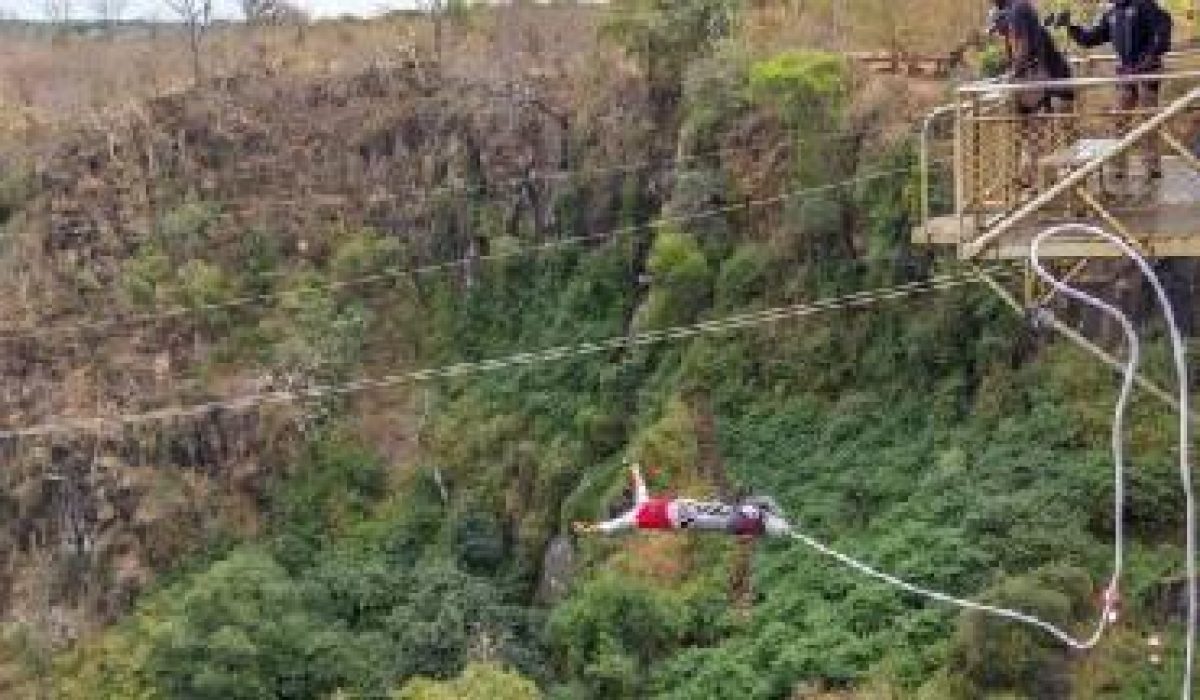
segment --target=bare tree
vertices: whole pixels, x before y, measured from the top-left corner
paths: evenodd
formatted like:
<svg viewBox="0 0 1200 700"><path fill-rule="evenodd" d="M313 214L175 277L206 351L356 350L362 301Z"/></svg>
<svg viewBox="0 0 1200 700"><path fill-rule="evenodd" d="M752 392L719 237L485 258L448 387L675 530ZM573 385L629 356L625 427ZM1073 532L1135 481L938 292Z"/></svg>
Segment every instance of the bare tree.
<svg viewBox="0 0 1200 700"><path fill-rule="evenodd" d="M111 37L117 24L121 22L123 16L128 4L128 0L91 0L91 8L93 13L103 24L107 33Z"/></svg>
<svg viewBox="0 0 1200 700"><path fill-rule="evenodd" d="M253 25L269 25L300 24L307 23L308 19L307 12L294 2L286 0L240 0L241 8L247 23Z"/></svg>
<svg viewBox="0 0 1200 700"><path fill-rule="evenodd" d="M443 56L443 46L444 28L447 0L423 0L423 3L431 17L434 27L434 53L435 59L440 67Z"/></svg>
<svg viewBox="0 0 1200 700"><path fill-rule="evenodd" d="M184 26L188 34L189 45L192 56L194 77L197 85L201 84L202 78L201 51L203 39L211 23L213 5L212 0L164 0L165 4Z"/></svg>
<svg viewBox="0 0 1200 700"><path fill-rule="evenodd" d="M56 25L61 26L68 24L71 20L73 5L72 0L43 0L43 13L48 21Z"/></svg>
<svg viewBox="0 0 1200 700"><path fill-rule="evenodd" d="M240 4L245 21L249 24L257 24L261 23L262 18L268 14L270 7L274 5L274 0L241 0Z"/></svg>

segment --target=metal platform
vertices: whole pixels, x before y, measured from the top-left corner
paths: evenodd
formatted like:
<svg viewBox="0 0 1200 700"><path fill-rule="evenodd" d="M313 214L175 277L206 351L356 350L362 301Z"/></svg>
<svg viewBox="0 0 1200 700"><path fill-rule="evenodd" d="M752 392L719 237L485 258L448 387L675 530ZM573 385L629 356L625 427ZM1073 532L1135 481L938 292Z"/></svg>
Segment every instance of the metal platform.
<svg viewBox="0 0 1200 700"><path fill-rule="evenodd" d="M1106 172L1092 186L1102 188L1107 210L1128 232L1130 237L1143 253L1153 257L1200 257L1200 174L1177 157L1163 158L1163 178L1153 182L1138 168L1131 166L1125 178L1118 179ZM1070 222L1092 224L1113 229L1110 221L1093 212L1083 202L1075 202L1070 209L1061 206L1042 209L1015 226L985 251L975 256L960 256L987 259L1024 259L1028 257L1030 243L1036 234L1051 225ZM988 218L948 216L935 217L913 231L913 242L918 245L947 246L965 250L962 245L978 238L1003 217L1003 211ZM1043 255L1056 258L1112 257L1118 254L1110 245L1085 237L1074 240L1064 237L1046 243L1042 249Z"/></svg>
<svg viewBox="0 0 1200 700"><path fill-rule="evenodd" d="M1200 161L1192 149L1200 132L1200 71L1182 69L1153 76L1091 77L1040 83L998 84L990 81L959 87L955 102L929 115L922 134L922 177L921 222L912 233L914 245L953 246L960 260L1027 258L1032 239L1048 226L1065 223L1091 224L1113 231L1152 257L1200 257ZM1103 258L1117 254L1108 244L1082 237L1057 239L1041 248L1046 258ZM1142 81L1161 85L1162 104L1143 104L1131 110L1114 107L1116 93ZM934 175L949 175L953 193L953 214L930 215L930 192ZM1028 114L1016 108L1031 90L1050 94L1072 93L1074 100L1053 100L1051 110ZM1156 153L1161 154L1162 177L1151 178L1147 170ZM947 159L934 160L935 152L953 152L952 168L937 170ZM937 134L933 127L940 123L950 127Z"/></svg>

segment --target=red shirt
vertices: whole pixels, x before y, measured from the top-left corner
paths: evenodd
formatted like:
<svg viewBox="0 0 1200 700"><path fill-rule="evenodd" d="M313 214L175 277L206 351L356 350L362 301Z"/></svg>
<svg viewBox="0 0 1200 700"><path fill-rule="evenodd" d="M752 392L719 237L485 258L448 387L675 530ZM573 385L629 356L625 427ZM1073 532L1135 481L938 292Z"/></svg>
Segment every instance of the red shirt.
<svg viewBox="0 0 1200 700"><path fill-rule="evenodd" d="M651 498L639 505L636 514L636 521L638 529L651 530L671 530L672 526L668 510L671 499L661 498Z"/></svg>

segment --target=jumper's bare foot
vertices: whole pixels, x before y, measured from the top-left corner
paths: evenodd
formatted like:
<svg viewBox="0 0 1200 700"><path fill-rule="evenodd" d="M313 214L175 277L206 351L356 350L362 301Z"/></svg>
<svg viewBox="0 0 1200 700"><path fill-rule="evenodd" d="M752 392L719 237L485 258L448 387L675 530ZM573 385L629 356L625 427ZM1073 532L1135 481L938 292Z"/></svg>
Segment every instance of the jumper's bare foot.
<svg viewBox="0 0 1200 700"><path fill-rule="evenodd" d="M572 525L572 529L575 534L589 534L596 531L596 527L594 524L585 522L574 522Z"/></svg>

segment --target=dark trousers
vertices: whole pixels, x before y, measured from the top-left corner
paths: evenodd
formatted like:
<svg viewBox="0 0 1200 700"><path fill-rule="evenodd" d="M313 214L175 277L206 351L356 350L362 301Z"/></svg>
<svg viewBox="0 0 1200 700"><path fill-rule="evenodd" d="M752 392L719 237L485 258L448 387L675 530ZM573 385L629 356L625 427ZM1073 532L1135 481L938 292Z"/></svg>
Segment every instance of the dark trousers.
<svg viewBox="0 0 1200 700"><path fill-rule="evenodd" d="M1153 116L1159 105L1160 85L1155 82L1137 82L1117 86L1116 107L1120 113L1117 119L1117 128L1120 134L1126 134L1137 125ZM1147 171L1152 174L1161 173L1161 148L1158 134L1151 134L1144 138L1139 146L1144 158ZM1117 164L1118 172L1127 172L1128 157L1126 156ZM1130 113L1136 110L1142 110L1151 113L1143 115Z"/></svg>

